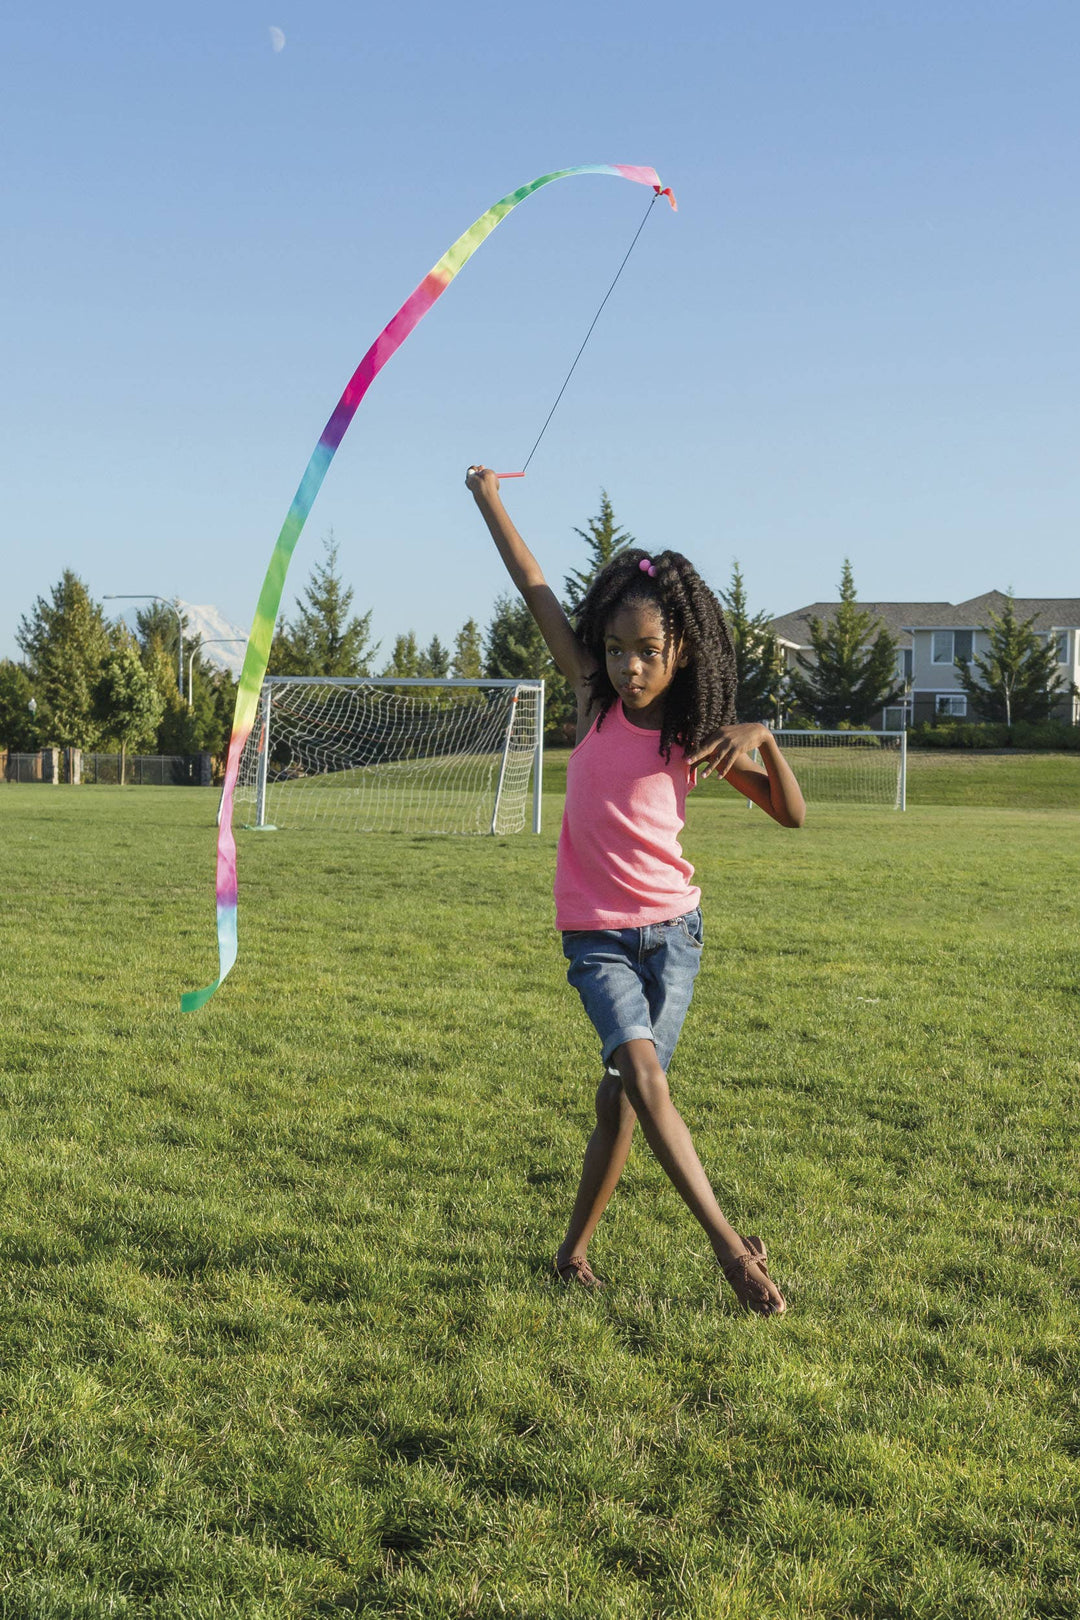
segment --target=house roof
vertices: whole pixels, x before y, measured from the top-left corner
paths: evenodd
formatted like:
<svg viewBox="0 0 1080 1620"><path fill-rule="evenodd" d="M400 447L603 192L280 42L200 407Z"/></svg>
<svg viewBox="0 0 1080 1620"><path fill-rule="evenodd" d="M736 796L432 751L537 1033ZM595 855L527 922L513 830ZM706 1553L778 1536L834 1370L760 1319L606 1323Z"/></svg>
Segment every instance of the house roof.
<svg viewBox="0 0 1080 1620"><path fill-rule="evenodd" d="M1001 615L1007 600L1006 593L993 590L958 604L943 602L878 602L858 600L858 609L875 614L903 648L912 646L912 629L949 628L986 628L991 612ZM1014 597L1015 613L1021 621L1033 619L1036 629L1043 631L1080 627L1080 598L1024 598ZM812 616L826 622L833 618L840 604L833 601L813 603L772 619L772 629L780 639L801 648L810 645L809 621Z"/></svg>
<svg viewBox="0 0 1080 1620"><path fill-rule="evenodd" d="M945 606L951 616L942 618L931 615L921 619L912 617L904 628L986 628L991 613L1001 616L1008 599L1005 593L994 590L950 607L946 604L923 604L936 612L940 606ZM1022 622L1033 619L1035 629L1042 631L1080 627L1080 598L1025 598L1013 597L1015 615Z"/></svg>
<svg viewBox="0 0 1080 1620"><path fill-rule="evenodd" d="M876 602L859 599L858 608L880 619L902 647L911 647L911 637L905 627L928 622L923 615L940 612L951 613L956 611L947 603ZM834 617L840 605L838 601L813 603L773 619L772 628L780 639L801 647L810 645L809 620L815 617L827 623ZM933 620L942 625L954 623L950 617Z"/></svg>

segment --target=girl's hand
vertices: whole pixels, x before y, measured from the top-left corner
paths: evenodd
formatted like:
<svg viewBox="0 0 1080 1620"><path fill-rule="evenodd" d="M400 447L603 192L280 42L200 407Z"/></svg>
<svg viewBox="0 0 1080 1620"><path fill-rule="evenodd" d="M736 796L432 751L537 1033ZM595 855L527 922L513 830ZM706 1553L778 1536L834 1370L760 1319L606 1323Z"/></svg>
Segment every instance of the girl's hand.
<svg viewBox="0 0 1080 1620"><path fill-rule="evenodd" d="M479 504L484 501L492 502L499 494L499 482L495 473L481 464L468 467L465 481L467 487Z"/></svg>
<svg viewBox="0 0 1080 1620"><path fill-rule="evenodd" d="M702 780L712 773L723 779L743 754L749 754L754 748L760 748L763 739L770 735L766 726L751 722L726 726L688 758L687 763L692 767L705 763L701 774Z"/></svg>

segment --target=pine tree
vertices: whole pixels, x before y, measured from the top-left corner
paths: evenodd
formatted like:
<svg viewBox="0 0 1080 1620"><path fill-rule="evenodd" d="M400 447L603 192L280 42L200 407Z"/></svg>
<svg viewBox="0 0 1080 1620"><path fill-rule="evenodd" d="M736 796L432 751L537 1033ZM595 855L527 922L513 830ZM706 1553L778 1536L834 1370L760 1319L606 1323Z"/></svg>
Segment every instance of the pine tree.
<svg viewBox="0 0 1080 1620"><path fill-rule="evenodd" d="M30 705L34 697L34 686L26 667L9 659L2 659L0 663L0 749L6 748L13 752L27 753L36 751L40 745L37 715Z"/></svg>
<svg viewBox="0 0 1080 1620"><path fill-rule="evenodd" d="M472 679L481 677L483 673L483 655L479 628L475 620L470 617L455 638L454 647L450 670L452 677L459 679Z"/></svg>
<svg viewBox="0 0 1080 1620"><path fill-rule="evenodd" d="M1048 718L1059 699L1069 691L1058 670L1055 643L1034 630L1034 618L1019 622L1011 593L1000 616L990 612L988 656L954 660L959 679L980 718L1010 725L1018 721L1036 721ZM972 662L980 678L972 675Z"/></svg>
<svg viewBox="0 0 1080 1620"><path fill-rule="evenodd" d="M184 677L190 676L182 726L178 723L177 730L189 739L181 746L173 747L160 746L160 752L190 753L205 750L213 754L223 751L219 713L219 687L224 671L201 652L201 638L194 638ZM231 687L235 697L235 681ZM223 745L227 746L228 732Z"/></svg>
<svg viewBox="0 0 1080 1620"><path fill-rule="evenodd" d="M213 687L219 670L201 653L202 635L190 632L188 617L178 607L175 612L163 603L156 602L136 613L137 632L144 667L151 676L163 700L163 710L153 745L159 755L192 754L205 749L211 752L220 752L219 726ZM181 628L183 633L183 674L184 696L180 696L178 659Z"/></svg>
<svg viewBox="0 0 1080 1620"><path fill-rule="evenodd" d="M66 569L48 599L39 597L29 615L21 619L15 638L24 654L38 704L38 730L46 742L63 747L93 748L101 732L94 710L94 692L110 647L109 628L101 606L91 599L83 581L72 571Z"/></svg>
<svg viewBox="0 0 1080 1620"><path fill-rule="evenodd" d="M323 676L354 676L371 674L370 664L379 647L370 643L371 612L356 618L348 616L354 596L353 588L344 586L337 569L339 549L332 532L323 540L324 558L312 568L303 597L296 599L297 617L289 623L276 625L268 669L270 673Z"/></svg>
<svg viewBox="0 0 1080 1620"><path fill-rule="evenodd" d="M293 644L290 630L287 621L282 617L276 621L267 664L267 674L285 676L306 673L301 667L299 655Z"/></svg>
<svg viewBox="0 0 1080 1620"><path fill-rule="evenodd" d="M740 721L775 721L779 718L784 674L783 659L779 643L764 612L750 616L744 581L739 564L735 560L729 590L720 594L735 649L737 678L736 713Z"/></svg>
<svg viewBox="0 0 1080 1620"><path fill-rule="evenodd" d="M896 702L905 690L896 677L897 641L874 614L859 609L850 561L845 558L840 589L841 600L834 616L826 622L811 616L809 628L814 660L798 653L798 662L805 675L794 669L787 675L791 691L800 708L822 727L863 726L886 705Z"/></svg>
<svg viewBox="0 0 1080 1620"><path fill-rule="evenodd" d="M228 670L218 669L211 677L209 687L212 703L208 726L201 745L213 755L222 758L226 755L231 734L237 695L238 681Z"/></svg>
<svg viewBox="0 0 1080 1620"><path fill-rule="evenodd" d="M485 674L491 678L547 679L554 669L553 661L532 613L520 597L502 594L496 599L492 617L486 632L485 659Z"/></svg>
<svg viewBox="0 0 1080 1620"><path fill-rule="evenodd" d="M450 653L442 644L436 634L418 659L420 677L431 679L442 679L448 675L450 666Z"/></svg>
<svg viewBox="0 0 1080 1620"><path fill-rule="evenodd" d="M187 701L181 697L178 687L176 653L178 627L174 618L172 626L171 648L161 640L156 625L151 631L142 651L142 664L161 699L161 709L154 746L159 754L187 754L195 752L197 748L192 712Z"/></svg>
<svg viewBox="0 0 1080 1620"><path fill-rule="evenodd" d="M599 515L588 520L587 529L575 528L575 532L584 540L589 552L589 561L585 568L573 571L564 578L566 597L565 604L568 614L575 615L589 587L601 570L615 557L634 544L634 537L617 526L608 494L602 489Z"/></svg>
<svg viewBox="0 0 1080 1620"><path fill-rule="evenodd" d="M513 679L543 679L545 683L545 730L562 742L573 729L575 703L573 691L555 664L533 616L523 600L504 593L495 600L493 616L486 633L484 673L490 678Z"/></svg>
<svg viewBox="0 0 1080 1620"><path fill-rule="evenodd" d="M415 632L411 630L404 634L399 634L395 640L391 657L381 672L384 677L417 678L421 673L420 666L421 655L418 646Z"/></svg>
<svg viewBox="0 0 1080 1620"><path fill-rule="evenodd" d="M179 697L181 684L186 688L187 668L186 661L192 649L188 631L188 619L177 603L174 608L163 602L153 601L150 606L138 609L136 613L137 634L145 662L160 667L163 680L161 688L167 702ZM183 636L184 669L182 682L180 672L180 642L181 632ZM151 656L151 648L158 648L163 656L160 662Z"/></svg>

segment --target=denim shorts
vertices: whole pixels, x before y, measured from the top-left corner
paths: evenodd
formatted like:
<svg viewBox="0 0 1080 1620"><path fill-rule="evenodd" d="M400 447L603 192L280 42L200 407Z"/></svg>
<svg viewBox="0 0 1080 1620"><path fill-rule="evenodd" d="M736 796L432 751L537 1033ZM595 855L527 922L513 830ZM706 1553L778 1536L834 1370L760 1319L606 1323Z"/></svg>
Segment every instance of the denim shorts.
<svg viewBox="0 0 1080 1620"><path fill-rule="evenodd" d="M661 1065L667 1071L691 1000L701 957L704 931L700 909L671 920L641 927L595 931L574 931L562 933L563 951L569 963L567 979L578 990L586 1012L600 1038L605 1066L617 1048L631 1039L652 1039Z"/></svg>

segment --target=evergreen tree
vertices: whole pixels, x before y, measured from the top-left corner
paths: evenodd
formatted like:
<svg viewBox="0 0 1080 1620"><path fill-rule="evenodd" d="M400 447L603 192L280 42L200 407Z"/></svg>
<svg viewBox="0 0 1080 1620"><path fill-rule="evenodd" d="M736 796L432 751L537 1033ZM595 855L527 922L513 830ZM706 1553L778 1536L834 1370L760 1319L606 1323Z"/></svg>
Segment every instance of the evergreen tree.
<svg viewBox="0 0 1080 1620"><path fill-rule="evenodd" d="M379 647L370 642L371 612L356 618L348 616L354 596L353 588L344 586L337 569L339 549L332 532L323 541L324 559L314 565L302 599L296 599L297 617L287 625L281 622L276 628L268 667L269 673L326 676L354 676L371 674L371 661Z"/></svg>
<svg viewBox="0 0 1080 1620"><path fill-rule="evenodd" d="M547 679L555 666L533 615L520 597L500 593L494 605L493 615L486 632L484 673L491 678Z"/></svg>
<svg viewBox="0 0 1080 1620"><path fill-rule="evenodd" d="M267 673L274 675L295 675L305 673L300 666L299 655L293 644L288 624L282 616L276 622L267 664Z"/></svg>
<svg viewBox="0 0 1080 1620"><path fill-rule="evenodd" d="M575 615L589 587L601 570L615 557L634 543L634 537L617 526L608 494L602 489L599 515L588 520L586 529L575 528L575 532L585 541L590 556L586 566L565 576L564 583L566 594L565 607L570 616Z"/></svg>
<svg viewBox="0 0 1080 1620"><path fill-rule="evenodd" d="M815 659L797 654L800 669L788 672L789 687L800 708L823 728L866 725L873 715L902 696L904 689L896 678L897 641L874 615L859 608L850 561L845 558L840 589L841 600L834 616L826 622L812 616L808 623Z"/></svg>
<svg viewBox="0 0 1080 1620"><path fill-rule="evenodd" d="M164 700L150 673L145 669L135 640L125 631L119 631L103 664L94 691L94 706L105 738L119 742L121 754L120 785L124 785L127 748L151 745L164 708Z"/></svg>
<svg viewBox="0 0 1080 1620"><path fill-rule="evenodd" d="M149 606L138 609L136 613L137 636L147 667L152 662L151 649L157 649L161 652L162 691L168 703L170 680L173 695L178 698L181 684L186 686L187 672L187 659L191 651L191 643L188 633L188 619L177 603L172 606L155 600ZM180 677L181 630L183 634L184 671L182 684Z"/></svg>
<svg viewBox="0 0 1080 1620"><path fill-rule="evenodd" d="M196 751L193 721L188 702L181 697L178 685L178 654L180 626L175 615L159 604L136 615L143 666L160 698L160 715L153 747L158 754L186 754ZM186 655L189 650L186 640L184 650Z"/></svg>
<svg viewBox="0 0 1080 1620"><path fill-rule="evenodd" d="M201 733L201 746L222 762L227 752L235 710L238 681L227 669L216 669L209 680L210 710L205 731Z"/></svg>
<svg viewBox="0 0 1080 1620"><path fill-rule="evenodd" d="M161 755L187 755L205 750L216 756L223 756L227 750L235 704L236 680L208 659L202 650L202 635L190 633L188 616L181 612L180 622L166 604L155 602L135 614L143 662L163 700L163 710L152 747ZM178 689L178 641L181 625L184 633L184 699Z"/></svg>
<svg viewBox="0 0 1080 1620"><path fill-rule="evenodd" d="M176 726L177 737L185 736L188 740L185 746L161 747L161 752L191 753L204 750L218 754L223 748L218 710L219 704L218 688L224 672L203 654L200 639L196 638L192 646L193 657L189 657L184 679L190 674L184 720ZM227 746L228 735L227 731L224 742ZM235 682L231 687L235 694Z"/></svg>
<svg viewBox="0 0 1080 1620"><path fill-rule="evenodd" d="M420 663L421 657L415 632L411 630L404 634L399 634L395 639L391 658L380 673L385 677L415 678L421 675Z"/></svg>
<svg viewBox="0 0 1080 1620"><path fill-rule="evenodd" d="M1019 622L1011 593L1000 616L990 612L988 656L954 660L961 684L980 718L1010 725L1018 721L1036 721L1048 718L1057 702L1070 690L1059 674L1055 643L1034 630L1034 618ZM972 662L980 678L972 674Z"/></svg>
<svg viewBox="0 0 1080 1620"><path fill-rule="evenodd" d="M30 706L34 696L34 686L26 667L9 659L2 659L0 663L0 748L19 753L35 752L40 746L37 716Z"/></svg>
<svg viewBox="0 0 1080 1620"><path fill-rule="evenodd" d="M730 588L720 595L735 648L737 677L736 713L740 721L777 721L780 714L784 667L781 649L765 613L750 615L743 577L737 560L733 566Z"/></svg>
<svg viewBox="0 0 1080 1620"><path fill-rule="evenodd" d="M143 652L143 664L161 698L162 709L154 745L157 752L164 755L194 753L205 745L202 736L206 718L204 698L205 689L204 664L197 654L194 659L188 656L184 673L186 686L191 673L191 684L199 690L198 708L193 708L191 697L182 698L178 690L176 664L170 651L160 643L155 635Z"/></svg>
<svg viewBox="0 0 1080 1620"><path fill-rule="evenodd" d="M483 656L479 628L475 620L470 618L456 635L450 670L452 677L460 679L472 679L483 676Z"/></svg>
<svg viewBox="0 0 1080 1620"><path fill-rule="evenodd" d="M441 643L436 634L427 647L419 656L418 663L420 676L431 679L440 679L448 676L450 665L450 653Z"/></svg>
<svg viewBox="0 0 1080 1620"><path fill-rule="evenodd" d="M66 569L48 599L39 597L29 615L22 618L15 637L26 658L38 705L37 721L40 734L47 743L64 747L93 748L101 732L95 715L94 692L110 648L109 627L100 605L91 599L83 581L72 571Z"/></svg>
<svg viewBox="0 0 1080 1620"><path fill-rule="evenodd" d="M555 665L534 618L522 599L505 594L497 598L492 619L486 633L484 673L491 678L543 679L545 683L545 730L562 742L572 735L575 706L574 694L569 684Z"/></svg>

